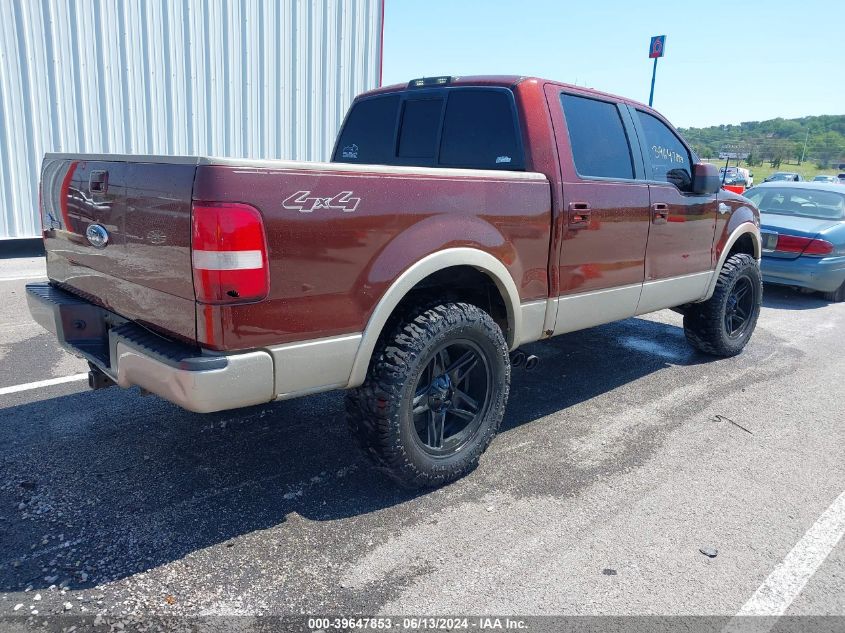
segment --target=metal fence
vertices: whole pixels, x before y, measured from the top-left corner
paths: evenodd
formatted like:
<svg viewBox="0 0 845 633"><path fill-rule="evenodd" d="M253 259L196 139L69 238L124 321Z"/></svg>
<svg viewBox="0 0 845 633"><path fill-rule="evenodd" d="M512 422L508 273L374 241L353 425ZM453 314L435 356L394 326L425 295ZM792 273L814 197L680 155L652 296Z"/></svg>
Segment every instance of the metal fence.
<svg viewBox="0 0 845 633"><path fill-rule="evenodd" d="M356 94L380 84L383 11L383 0L0 0L0 238L37 236L39 231L37 182L41 158L46 151L72 152L205 155L260 158L326 159L346 108Z"/></svg>

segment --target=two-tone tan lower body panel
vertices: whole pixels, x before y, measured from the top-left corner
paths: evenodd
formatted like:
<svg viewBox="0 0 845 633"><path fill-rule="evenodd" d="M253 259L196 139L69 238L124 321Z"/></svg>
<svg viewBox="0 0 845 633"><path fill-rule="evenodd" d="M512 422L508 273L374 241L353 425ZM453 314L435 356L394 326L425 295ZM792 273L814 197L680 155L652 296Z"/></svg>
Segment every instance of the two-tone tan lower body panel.
<svg viewBox="0 0 845 633"><path fill-rule="evenodd" d="M560 297L552 301L556 304L556 318L553 328L554 335L567 333L663 309L670 308L705 299L713 276L713 271L705 271L699 273L600 290Z"/></svg>

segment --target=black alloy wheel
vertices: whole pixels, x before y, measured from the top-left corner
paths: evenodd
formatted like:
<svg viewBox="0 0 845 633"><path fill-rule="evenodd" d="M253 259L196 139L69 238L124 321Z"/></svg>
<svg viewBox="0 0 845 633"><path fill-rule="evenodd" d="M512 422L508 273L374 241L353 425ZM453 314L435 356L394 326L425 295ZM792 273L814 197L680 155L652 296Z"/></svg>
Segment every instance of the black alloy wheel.
<svg viewBox="0 0 845 633"><path fill-rule="evenodd" d="M384 334L376 348L364 384L346 393L347 420L353 436L368 458L381 470L407 488L427 488L440 486L462 477L476 467L480 457L498 431L508 398L511 369L508 346L500 327L489 314L477 306L462 302L450 302L410 308Z"/></svg>
<svg viewBox="0 0 845 633"><path fill-rule="evenodd" d="M480 348L470 340L451 341L436 351L421 374L414 391L413 408L412 412L416 439L424 450L434 456L447 456L461 450L472 438L479 428L489 407L492 372Z"/></svg>
<svg viewBox="0 0 845 633"><path fill-rule="evenodd" d="M712 296L706 301L689 304L683 307L683 323L685 335L689 343L700 351L714 356L729 357L740 353L748 342L755 329L761 308L763 292L762 278L758 261L749 254L738 253L728 257L718 275Z"/></svg>
<svg viewBox="0 0 845 633"><path fill-rule="evenodd" d="M739 277L728 295L725 313L725 327L728 337L734 339L741 337L751 322L751 318L754 312L754 291L750 277Z"/></svg>

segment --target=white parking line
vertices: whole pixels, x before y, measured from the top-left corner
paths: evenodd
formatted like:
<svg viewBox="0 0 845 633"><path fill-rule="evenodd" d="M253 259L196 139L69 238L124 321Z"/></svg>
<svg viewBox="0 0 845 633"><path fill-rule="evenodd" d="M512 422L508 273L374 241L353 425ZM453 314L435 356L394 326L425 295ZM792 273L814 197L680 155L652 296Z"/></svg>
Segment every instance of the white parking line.
<svg viewBox="0 0 845 633"><path fill-rule="evenodd" d="M47 278L45 274L35 274L31 275L28 275L12 277L0 277L0 282L9 281L32 280L46 279Z"/></svg>
<svg viewBox="0 0 845 633"><path fill-rule="evenodd" d="M13 386L0 388L0 396L54 385L83 380L87 379L88 375L87 372L73 375L57 378L34 382Z"/></svg>
<svg viewBox="0 0 845 633"><path fill-rule="evenodd" d="M761 625L752 629L758 633L769 629L776 624L776 616L783 615L833 549L835 548L845 532L845 492L843 492L817 520L739 611L736 617L723 631L748 631L748 620L742 621L743 616L771 616L757 621Z"/></svg>

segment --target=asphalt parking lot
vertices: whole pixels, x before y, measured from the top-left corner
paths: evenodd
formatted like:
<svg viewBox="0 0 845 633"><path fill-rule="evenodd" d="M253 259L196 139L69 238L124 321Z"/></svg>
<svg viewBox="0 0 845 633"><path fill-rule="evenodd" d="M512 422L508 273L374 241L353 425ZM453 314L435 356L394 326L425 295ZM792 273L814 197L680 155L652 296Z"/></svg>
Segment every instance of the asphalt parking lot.
<svg viewBox="0 0 845 633"><path fill-rule="evenodd" d="M115 388L90 393L84 379L10 392L9 387L80 374L86 363L66 354L27 315L23 286L44 273L40 259L0 259L0 608L0 615L40 613L157 614L594 614L731 615L771 600L791 615L845 615L845 541L834 505L845 487L845 304L831 305L816 296L768 286L758 329L743 355L714 361L686 346L679 315L668 311L563 336L530 348L543 359L535 372L516 371L505 426L472 475L440 490L418 495L400 490L368 467L348 439L339 392L206 416L185 412L162 400Z"/></svg>

